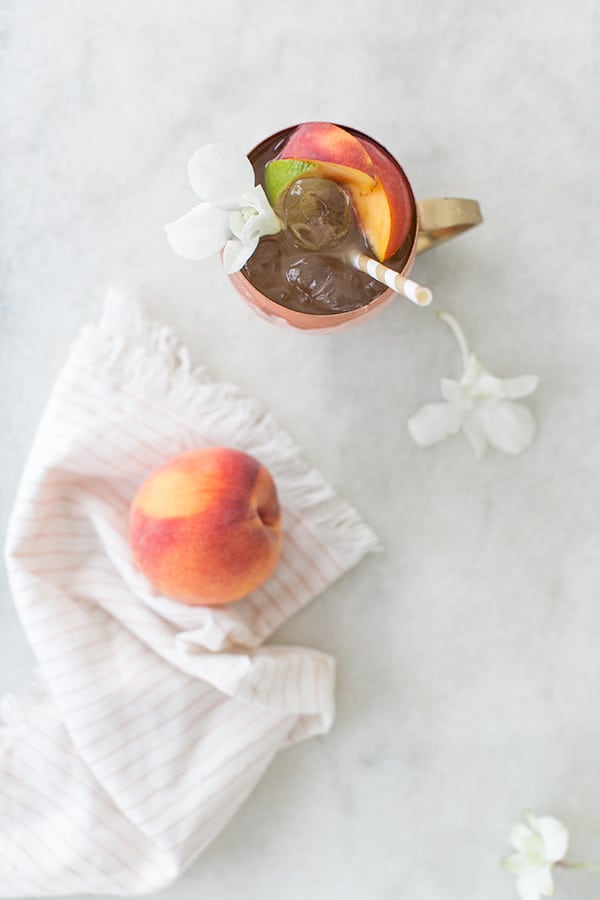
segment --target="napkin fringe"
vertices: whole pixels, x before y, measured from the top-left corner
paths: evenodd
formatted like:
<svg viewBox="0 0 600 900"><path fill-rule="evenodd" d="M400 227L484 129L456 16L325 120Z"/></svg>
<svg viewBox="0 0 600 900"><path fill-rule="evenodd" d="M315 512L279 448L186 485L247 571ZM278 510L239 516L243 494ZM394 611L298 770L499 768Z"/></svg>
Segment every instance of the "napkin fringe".
<svg viewBox="0 0 600 900"><path fill-rule="evenodd" d="M146 397L164 396L170 409L185 421L204 421L207 431L216 434L219 445L236 447L256 456L270 469L284 503L288 502L316 532L344 568L354 565L367 553L382 550L375 532L362 521L356 510L339 496L318 470L309 465L289 435L280 428L273 416L234 385L215 381L205 367L192 367L188 353L170 327L149 319L141 302L123 289L113 288L108 292L99 326L90 326L84 330L79 349L88 362L94 354L110 372L117 384L125 379L136 384Z"/></svg>

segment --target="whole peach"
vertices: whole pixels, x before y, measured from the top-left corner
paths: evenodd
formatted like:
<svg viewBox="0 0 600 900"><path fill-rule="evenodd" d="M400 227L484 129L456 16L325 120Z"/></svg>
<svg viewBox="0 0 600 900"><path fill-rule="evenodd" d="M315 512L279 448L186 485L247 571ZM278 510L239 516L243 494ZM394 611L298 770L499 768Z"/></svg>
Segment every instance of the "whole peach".
<svg viewBox="0 0 600 900"><path fill-rule="evenodd" d="M231 448L220 447L195 450L175 457L153 472L141 486L133 499L130 514L130 543L135 563L157 590L171 598L192 605L217 605L237 600L254 590L271 575L277 563L281 545L280 510L275 485L267 468L251 455Z"/></svg>

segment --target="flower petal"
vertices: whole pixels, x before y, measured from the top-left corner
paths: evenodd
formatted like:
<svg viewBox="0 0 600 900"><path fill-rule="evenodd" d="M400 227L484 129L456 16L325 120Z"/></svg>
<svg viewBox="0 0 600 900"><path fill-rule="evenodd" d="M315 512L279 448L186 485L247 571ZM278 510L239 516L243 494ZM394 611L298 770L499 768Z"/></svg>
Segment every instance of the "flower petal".
<svg viewBox="0 0 600 900"><path fill-rule="evenodd" d="M517 822L512 827L509 836L509 843L514 849L521 852L525 852L529 840L534 832L530 826L522 822Z"/></svg>
<svg viewBox="0 0 600 900"><path fill-rule="evenodd" d="M261 235L274 234L278 233L282 229L281 221L272 208L269 202L262 186L258 185L243 195L242 202L247 204L259 214L260 220Z"/></svg>
<svg viewBox="0 0 600 900"><path fill-rule="evenodd" d="M261 185L256 185L242 195L241 200L243 204L248 206L259 212L272 212L272 208Z"/></svg>
<svg viewBox="0 0 600 900"><path fill-rule="evenodd" d="M248 259L255 251L259 239L257 235L253 241L229 240L226 244L223 253L223 265L227 274L232 274L240 270Z"/></svg>
<svg viewBox="0 0 600 900"><path fill-rule="evenodd" d="M482 370L477 380L472 387L473 394L482 399L491 400L502 399L504 396L502 380L498 378L489 372Z"/></svg>
<svg viewBox="0 0 600 900"><path fill-rule="evenodd" d="M482 409L480 413L487 438L492 446L501 451L508 454L518 454L527 449L533 440L535 433L535 421L533 415L527 407L509 400L500 401L495 407Z"/></svg>
<svg viewBox="0 0 600 900"><path fill-rule="evenodd" d="M250 242L256 240L262 235L261 222L261 216L253 211L251 211L246 208L243 213L247 216L240 236L243 242Z"/></svg>
<svg viewBox="0 0 600 900"><path fill-rule="evenodd" d="M478 411L473 411L464 416L461 426L463 432L469 441L478 460L482 458L486 449L487 445L486 435L481 418L481 413Z"/></svg>
<svg viewBox="0 0 600 900"><path fill-rule="evenodd" d="M408 420L408 429L414 441L421 446L429 446L457 433L460 427L461 411L454 406L446 403L438 403L434 404L426 404Z"/></svg>
<svg viewBox="0 0 600 900"><path fill-rule="evenodd" d="M518 876L516 884L517 892L521 900L539 900L541 893L538 875L540 873L533 873L529 872Z"/></svg>
<svg viewBox="0 0 600 900"><path fill-rule="evenodd" d="M196 151L191 158L188 165L188 177L193 190L200 198L220 206L238 207L242 195L253 187L255 180L254 170L247 156L234 145L227 143L213 143L205 146Z"/></svg>
<svg viewBox="0 0 600 900"><path fill-rule="evenodd" d="M518 875L537 870L538 867L532 865L524 852L518 852L506 857L503 861L504 867L513 874Z"/></svg>
<svg viewBox="0 0 600 900"><path fill-rule="evenodd" d="M246 220L240 210L235 210L230 213L229 227L231 231L236 238L241 239L244 227L246 224Z"/></svg>
<svg viewBox="0 0 600 900"><path fill-rule="evenodd" d="M536 821L536 827L543 841L546 855L548 861L553 863L563 859L568 849L569 837L568 830L562 822L554 817L548 816L541 816Z"/></svg>
<svg viewBox="0 0 600 900"><path fill-rule="evenodd" d="M538 887L542 895L547 896L552 896L554 892L554 886L552 873L550 865L541 870L537 875L538 881Z"/></svg>
<svg viewBox="0 0 600 900"><path fill-rule="evenodd" d="M537 388L539 384L539 377L535 375L524 375L502 380L502 397L509 399L513 399L522 398L531 395Z"/></svg>
<svg viewBox="0 0 600 900"><path fill-rule="evenodd" d="M195 207L178 220L165 226L168 241L175 252L186 259L199 260L207 258L219 251L223 246L230 235L229 228L229 213L208 203L202 203Z"/></svg>

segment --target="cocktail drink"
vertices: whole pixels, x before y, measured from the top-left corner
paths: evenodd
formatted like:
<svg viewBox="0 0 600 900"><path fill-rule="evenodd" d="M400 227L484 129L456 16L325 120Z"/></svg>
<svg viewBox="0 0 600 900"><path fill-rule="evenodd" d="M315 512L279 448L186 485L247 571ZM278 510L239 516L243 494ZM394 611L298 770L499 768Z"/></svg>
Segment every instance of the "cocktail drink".
<svg viewBox="0 0 600 900"><path fill-rule="evenodd" d="M272 300L288 308L315 315L344 312L363 306L386 290L382 284L356 268L349 257L356 252L372 255L400 272L409 260L416 235L416 204L409 184L400 167L375 143L358 132L323 123L312 123L283 131L259 145L250 155L257 179L285 226L278 234L264 237L242 271L251 283Z"/></svg>
<svg viewBox="0 0 600 900"><path fill-rule="evenodd" d="M249 153L257 184L261 184L283 227L278 233L264 236L241 270L230 276L238 291L260 312L278 323L314 331L355 322L385 305L405 284L413 301L425 305L432 298L429 291L406 279L418 250L419 238L429 245L481 221L476 201L438 200L424 202L421 218L440 218L440 226L424 230L411 186L401 166L382 145L356 129L318 122L287 128L263 141Z"/></svg>
<svg viewBox="0 0 600 900"><path fill-rule="evenodd" d="M187 259L202 260L221 250L223 263L237 290L256 310L276 323L313 331L334 328L359 321L401 294L422 307L431 302L433 293L408 277L416 254L482 221L477 201L445 198L417 202L403 168L381 144L358 130L318 121L284 129L263 141L246 156L230 143L207 144L195 152L187 166L190 183L201 202L178 220L166 226L167 237L175 252Z"/></svg>

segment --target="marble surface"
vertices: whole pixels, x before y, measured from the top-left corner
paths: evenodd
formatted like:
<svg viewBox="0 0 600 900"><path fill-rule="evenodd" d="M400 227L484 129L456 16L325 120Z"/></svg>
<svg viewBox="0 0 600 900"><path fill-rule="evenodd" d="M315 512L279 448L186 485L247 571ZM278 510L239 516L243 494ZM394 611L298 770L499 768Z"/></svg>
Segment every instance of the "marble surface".
<svg viewBox="0 0 600 900"><path fill-rule="evenodd" d="M338 714L332 733L282 753L241 812L209 850L164 897L261 900L265 897L361 900L501 900L514 896L513 879L500 868L509 825L525 806L562 816L572 829L573 858L600 858L600 716L594 704L600 669L599 389L600 385L597 257L600 160L598 9L593 0L476 3L472 0L296 3L172 0L4 0L0 8L0 181L2 281L0 299L0 530L5 531L15 487L50 386L81 323L97 316L108 283L139 287L152 313L168 322L217 377L237 382L271 409L321 470L378 531L384 547L286 625L278 638L321 648L338 658ZM254 315L233 292L217 259L194 265L172 255L161 228L194 202L186 177L186 160L201 143L230 138L249 148L269 132L311 118L347 123L377 137L401 159L419 196L466 194L481 200L485 226L417 260L415 276L435 290L437 305L457 314L485 362L501 376L534 371L543 379L532 404L540 425L532 450L517 459L492 453L478 465L463 437L423 452L407 436L406 419L424 401L437 399L439 377L459 372L455 345L433 313L399 301L355 330L322 336L280 331ZM0 690L16 688L33 664L3 576L0 585ZM582 900L598 896L598 875L560 872L557 896Z"/></svg>

